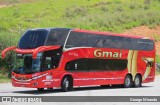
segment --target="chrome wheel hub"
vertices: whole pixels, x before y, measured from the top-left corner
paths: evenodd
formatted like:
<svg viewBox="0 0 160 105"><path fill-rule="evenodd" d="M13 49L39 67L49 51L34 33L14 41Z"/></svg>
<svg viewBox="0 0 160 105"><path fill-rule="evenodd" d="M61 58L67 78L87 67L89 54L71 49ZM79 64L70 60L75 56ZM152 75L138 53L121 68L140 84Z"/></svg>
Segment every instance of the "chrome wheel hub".
<svg viewBox="0 0 160 105"><path fill-rule="evenodd" d="M130 79L128 77L125 82L125 83L128 87L130 84Z"/></svg>
<svg viewBox="0 0 160 105"><path fill-rule="evenodd" d="M135 83L137 86L140 82L139 78L135 78Z"/></svg>
<svg viewBox="0 0 160 105"><path fill-rule="evenodd" d="M66 81L66 88L70 87L69 86L69 81Z"/></svg>

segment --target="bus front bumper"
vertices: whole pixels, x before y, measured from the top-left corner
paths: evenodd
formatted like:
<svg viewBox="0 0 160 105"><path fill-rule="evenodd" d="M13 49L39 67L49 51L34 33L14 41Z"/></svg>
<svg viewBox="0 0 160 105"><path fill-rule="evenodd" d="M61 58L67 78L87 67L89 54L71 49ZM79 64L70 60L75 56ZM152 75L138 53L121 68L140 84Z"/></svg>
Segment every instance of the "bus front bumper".
<svg viewBox="0 0 160 105"><path fill-rule="evenodd" d="M34 88L49 88L58 87L59 82L58 81L60 80L55 79L49 80L45 80L39 79L27 81L21 80L17 80L14 78L12 78L12 85L15 87L19 87Z"/></svg>

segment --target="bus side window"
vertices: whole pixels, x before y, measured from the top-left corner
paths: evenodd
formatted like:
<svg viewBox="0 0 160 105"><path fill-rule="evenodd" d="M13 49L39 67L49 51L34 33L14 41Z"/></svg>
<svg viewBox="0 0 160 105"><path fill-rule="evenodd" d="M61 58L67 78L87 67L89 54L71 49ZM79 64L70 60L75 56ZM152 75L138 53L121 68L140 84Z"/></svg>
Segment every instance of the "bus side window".
<svg viewBox="0 0 160 105"><path fill-rule="evenodd" d="M133 49L132 45L133 46L132 44L131 46L131 39L129 38L124 38L123 44L123 48L126 49Z"/></svg>
<svg viewBox="0 0 160 105"><path fill-rule="evenodd" d="M52 62L51 57L46 57L44 63L44 70L50 70L52 67Z"/></svg>
<svg viewBox="0 0 160 105"><path fill-rule="evenodd" d="M79 47L88 47L88 36L83 33L75 32L71 32L68 39L66 44L66 48Z"/></svg>
<svg viewBox="0 0 160 105"><path fill-rule="evenodd" d="M104 47L107 48L117 48L117 41L116 37L112 36L107 36L106 38L105 36Z"/></svg>
<svg viewBox="0 0 160 105"><path fill-rule="evenodd" d="M96 41L96 47L101 47L99 48L103 47L104 40L100 39Z"/></svg>
<svg viewBox="0 0 160 105"><path fill-rule="evenodd" d="M52 58L51 56L52 62L52 68L57 68L59 63L60 57L58 56L53 56Z"/></svg>
<svg viewBox="0 0 160 105"><path fill-rule="evenodd" d="M116 44L117 46L116 47L120 49L123 49L124 43L124 38L122 37L117 37L116 40Z"/></svg>
<svg viewBox="0 0 160 105"><path fill-rule="evenodd" d="M75 59L77 60L73 60L66 63L65 69L68 71L87 71L88 69L87 63L87 59Z"/></svg>
<svg viewBox="0 0 160 105"><path fill-rule="evenodd" d="M104 47L112 47L110 46L111 40L107 38L104 42Z"/></svg>

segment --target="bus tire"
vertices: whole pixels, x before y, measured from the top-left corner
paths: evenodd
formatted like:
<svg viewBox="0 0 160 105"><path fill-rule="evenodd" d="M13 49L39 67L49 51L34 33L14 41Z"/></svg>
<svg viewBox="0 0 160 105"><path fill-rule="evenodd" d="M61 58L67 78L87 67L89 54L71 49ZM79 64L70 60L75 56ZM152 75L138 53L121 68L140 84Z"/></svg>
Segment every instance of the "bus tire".
<svg viewBox="0 0 160 105"><path fill-rule="evenodd" d="M49 90L53 90L53 88L46 88Z"/></svg>
<svg viewBox="0 0 160 105"><path fill-rule="evenodd" d="M124 82L124 88L128 88L132 87L133 83L132 79L130 75L126 75Z"/></svg>
<svg viewBox="0 0 160 105"><path fill-rule="evenodd" d="M45 89L43 88L37 88L38 91L41 92Z"/></svg>
<svg viewBox="0 0 160 105"><path fill-rule="evenodd" d="M141 76L140 75L136 75L134 80L133 85L135 87L141 87L142 81Z"/></svg>
<svg viewBox="0 0 160 105"><path fill-rule="evenodd" d="M105 88L111 86L109 85L101 85L99 86Z"/></svg>
<svg viewBox="0 0 160 105"><path fill-rule="evenodd" d="M63 92L66 92L72 89L70 88L72 87L71 84L72 86L71 82L68 77L65 77L62 82L62 83L61 87Z"/></svg>

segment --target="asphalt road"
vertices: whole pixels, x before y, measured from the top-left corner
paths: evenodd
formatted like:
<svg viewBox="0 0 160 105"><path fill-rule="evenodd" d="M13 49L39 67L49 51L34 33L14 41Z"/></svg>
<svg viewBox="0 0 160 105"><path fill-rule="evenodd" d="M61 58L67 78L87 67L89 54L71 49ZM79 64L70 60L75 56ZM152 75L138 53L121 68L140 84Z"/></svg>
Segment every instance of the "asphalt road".
<svg viewBox="0 0 160 105"><path fill-rule="evenodd" d="M98 86L86 87L75 88L73 91L67 92L61 92L61 90L60 89L48 90L46 88L46 90L42 92L38 92L36 89L24 88L18 87L14 87L10 84L12 83L4 83L0 84L0 96L160 96L160 76L156 76L155 82L149 83L142 84L144 85L143 86L139 88L126 88L111 86L112 87L107 87L103 88ZM130 103L124 102L126 103L122 103L124 105L129 105L127 104L133 105L138 104L136 105L142 104L146 105L152 103L145 103L147 102L139 103L140 102L134 103ZM95 103L85 102L82 103L86 105L94 104L92 105L99 105L99 103ZM79 103L78 103L71 103L74 105L83 105ZM109 103L113 105L121 104L121 103ZM64 103L59 103L53 103L55 104L62 105L62 104L64 105ZM160 105L160 101L159 103L154 103L154 105ZM0 105L8 105L5 103L0 103ZM47 105L52 105L54 104L52 103L47 103ZM103 104L106 105L105 103L101 103L101 105ZM69 102L67 105L71 105ZM26 104L28 105L28 103L24 103ZM43 102L42 104L44 104Z"/></svg>

